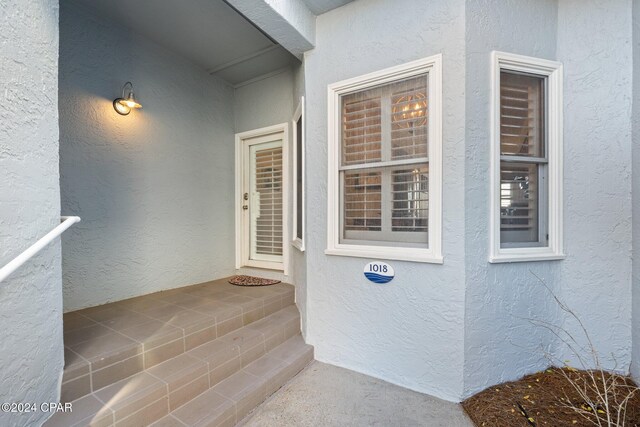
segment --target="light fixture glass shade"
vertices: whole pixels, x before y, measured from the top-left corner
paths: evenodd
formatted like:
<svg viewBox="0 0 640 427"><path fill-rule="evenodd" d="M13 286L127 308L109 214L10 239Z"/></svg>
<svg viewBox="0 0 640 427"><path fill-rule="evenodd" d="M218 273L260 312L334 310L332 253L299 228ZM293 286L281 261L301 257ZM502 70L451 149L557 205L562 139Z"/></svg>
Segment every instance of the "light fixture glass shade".
<svg viewBox="0 0 640 427"><path fill-rule="evenodd" d="M113 105L115 110L118 114L124 115L128 115L133 107L134 108L138 109L143 107L136 99L133 91L133 87L131 82L126 82L122 90L122 97L117 98L113 101ZM128 94L126 94L127 89L129 89Z"/></svg>
<svg viewBox="0 0 640 427"><path fill-rule="evenodd" d="M124 99L119 100L120 104L124 105L130 108L142 108L142 105L136 101L135 97L133 92L130 92L128 98Z"/></svg>
<svg viewBox="0 0 640 427"><path fill-rule="evenodd" d="M121 115L127 115L130 113L131 109L125 104L124 104L120 102L125 100L122 98L116 98L113 102L113 106L116 112Z"/></svg>

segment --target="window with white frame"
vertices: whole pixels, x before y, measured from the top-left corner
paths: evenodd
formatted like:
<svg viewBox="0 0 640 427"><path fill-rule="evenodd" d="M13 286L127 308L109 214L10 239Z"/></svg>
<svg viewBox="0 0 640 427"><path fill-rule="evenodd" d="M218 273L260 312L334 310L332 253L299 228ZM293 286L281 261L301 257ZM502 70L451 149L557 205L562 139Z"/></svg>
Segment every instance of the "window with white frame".
<svg viewBox="0 0 640 427"><path fill-rule="evenodd" d="M561 204L562 186L562 72L561 63L499 52L493 52L492 172L491 243L490 262L530 261L562 258L562 208Z"/></svg>
<svg viewBox="0 0 640 427"><path fill-rule="evenodd" d="M329 86L329 229L327 254L434 262L442 262L441 247L441 88L440 55L334 84Z"/></svg>
<svg viewBox="0 0 640 427"><path fill-rule="evenodd" d="M304 236L305 220L304 207L305 203L304 186L304 123L304 97L301 97L300 102L295 112L292 120L294 145L293 146L294 175L293 184L293 192L294 202L293 207L294 211L293 218L293 231L294 238L292 242L293 246L301 251L305 250Z"/></svg>

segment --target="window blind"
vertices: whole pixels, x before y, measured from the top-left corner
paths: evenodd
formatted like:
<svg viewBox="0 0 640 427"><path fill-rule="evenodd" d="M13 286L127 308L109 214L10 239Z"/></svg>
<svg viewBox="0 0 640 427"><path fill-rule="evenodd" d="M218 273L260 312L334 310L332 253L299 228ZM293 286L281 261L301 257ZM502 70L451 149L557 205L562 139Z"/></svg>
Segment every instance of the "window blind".
<svg viewBox="0 0 640 427"><path fill-rule="evenodd" d="M342 139L343 143L342 158L343 164L359 164L380 161L382 156L381 149L382 136L381 131L381 89L373 89L346 96L343 102L343 131Z"/></svg>
<svg viewBox="0 0 640 427"><path fill-rule="evenodd" d="M501 97L500 131L501 151L502 155L510 155L540 157L544 157L544 112L543 89L544 79L538 77L502 72L501 77Z"/></svg>
<svg viewBox="0 0 640 427"><path fill-rule="evenodd" d="M547 163L545 145L544 78L536 76L503 71L500 75L500 147L501 154L500 179L501 244L505 246L521 243L541 243L547 234L542 232L545 218L540 215L541 207L545 202L542 198Z"/></svg>
<svg viewBox="0 0 640 427"><path fill-rule="evenodd" d="M391 218L393 231L427 232L428 228L428 167L394 170L392 173L392 191L393 205Z"/></svg>
<svg viewBox="0 0 640 427"><path fill-rule="evenodd" d="M342 190L342 238L359 240L411 242L426 244L428 228L428 99L427 74L342 96L341 124L342 129L340 174Z"/></svg>
<svg viewBox="0 0 640 427"><path fill-rule="evenodd" d="M381 204L382 200L381 188L382 180L381 172L346 172L344 179L344 193L345 197L344 214L345 230L380 231L381 227L382 208Z"/></svg>
<svg viewBox="0 0 640 427"><path fill-rule="evenodd" d="M257 254L268 255L282 255L283 249L282 241L283 237L282 222L283 207L282 202L283 191L282 186L282 147L280 147L256 151L255 185L257 200L257 216L255 224L255 250Z"/></svg>

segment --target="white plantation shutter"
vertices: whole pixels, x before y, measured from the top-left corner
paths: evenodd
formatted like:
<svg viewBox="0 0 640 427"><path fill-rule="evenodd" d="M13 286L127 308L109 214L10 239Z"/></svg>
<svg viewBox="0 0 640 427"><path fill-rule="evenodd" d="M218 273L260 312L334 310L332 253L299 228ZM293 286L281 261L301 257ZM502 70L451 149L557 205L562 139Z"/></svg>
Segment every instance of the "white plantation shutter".
<svg viewBox="0 0 640 427"><path fill-rule="evenodd" d="M343 139L342 161L343 165L361 164L380 161L382 157L381 150L381 89L372 89L345 97L343 104Z"/></svg>
<svg viewBox="0 0 640 427"><path fill-rule="evenodd" d="M501 113L500 117L501 151L502 155L515 155L519 156L544 157L544 78L501 72Z"/></svg>
<svg viewBox="0 0 640 427"><path fill-rule="evenodd" d="M428 100L427 74L341 96L341 163L339 168L341 187L341 239L374 242L399 242L426 245L428 241L428 211L429 207L428 186Z"/></svg>
<svg viewBox="0 0 640 427"><path fill-rule="evenodd" d="M255 174L252 185L252 225L254 229L251 234L254 239L251 246L252 257L258 259L268 259L272 257L281 257L283 252L283 231L282 227L283 201L282 147L282 145L269 148L259 148L253 153L255 164Z"/></svg>
<svg viewBox="0 0 640 427"><path fill-rule="evenodd" d="M392 215L392 231L428 232L428 204L429 200L428 191L428 166L418 168L394 170L392 174L392 198L393 202Z"/></svg>
<svg viewBox="0 0 640 427"><path fill-rule="evenodd" d="M344 177L344 196L345 198L344 209L345 230L376 231L381 231L382 205L382 198L381 189L382 179L381 172L369 171L347 171Z"/></svg>
<svg viewBox="0 0 640 427"><path fill-rule="evenodd" d="M505 247L527 244L541 245L546 243L546 173L548 161L546 155L545 114L545 81L543 77L501 71L500 76L500 215L501 245Z"/></svg>

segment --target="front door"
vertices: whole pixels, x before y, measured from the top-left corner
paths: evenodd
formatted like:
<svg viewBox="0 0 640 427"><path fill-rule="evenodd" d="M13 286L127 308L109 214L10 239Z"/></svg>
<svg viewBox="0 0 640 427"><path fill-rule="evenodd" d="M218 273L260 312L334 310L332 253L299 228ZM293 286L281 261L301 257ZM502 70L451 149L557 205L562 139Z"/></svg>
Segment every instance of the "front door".
<svg viewBox="0 0 640 427"><path fill-rule="evenodd" d="M242 140L242 209L241 213L242 231L241 243L242 249L242 265L248 266L283 270L283 178L283 132L268 135L258 136Z"/></svg>

